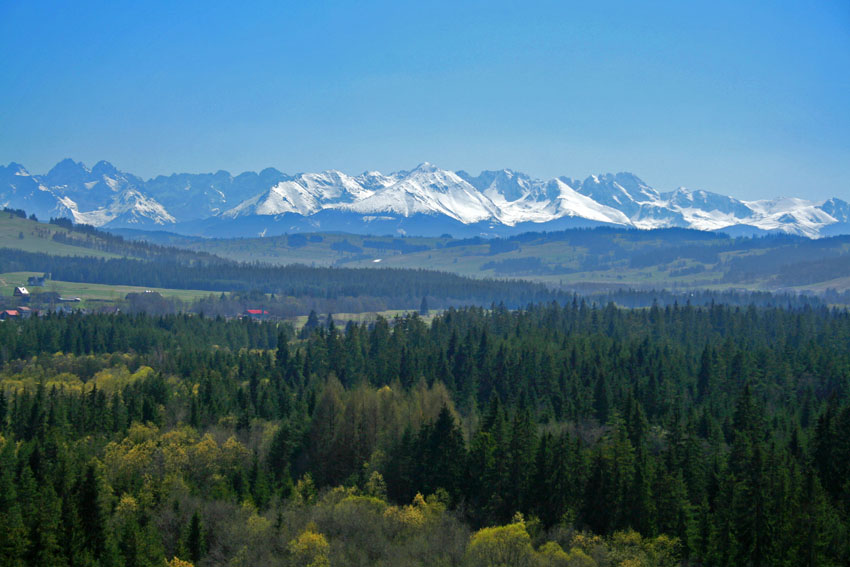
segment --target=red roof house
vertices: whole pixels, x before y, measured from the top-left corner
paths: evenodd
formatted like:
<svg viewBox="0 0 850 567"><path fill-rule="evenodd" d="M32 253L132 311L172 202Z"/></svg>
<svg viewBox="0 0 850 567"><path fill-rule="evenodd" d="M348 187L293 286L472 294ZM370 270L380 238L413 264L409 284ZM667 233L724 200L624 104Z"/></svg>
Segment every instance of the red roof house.
<svg viewBox="0 0 850 567"><path fill-rule="evenodd" d="M243 317L249 317L257 319L263 319L267 318L271 315L267 310L263 309L246 309L244 313L243 312Z"/></svg>

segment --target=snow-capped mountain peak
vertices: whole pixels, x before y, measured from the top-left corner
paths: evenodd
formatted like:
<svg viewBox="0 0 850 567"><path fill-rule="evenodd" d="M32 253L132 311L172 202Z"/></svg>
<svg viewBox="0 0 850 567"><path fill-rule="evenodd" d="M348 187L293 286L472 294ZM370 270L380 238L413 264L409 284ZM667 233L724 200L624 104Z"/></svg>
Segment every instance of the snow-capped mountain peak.
<svg viewBox="0 0 850 567"><path fill-rule="evenodd" d="M404 217L419 214L433 215L440 214L467 224L494 218L497 209L490 200L456 173L440 169L429 163L425 162L402 177L397 181L374 192L369 196L341 208L360 213L398 214Z"/></svg>
<svg viewBox="0 0 850 567"><path fill-rule="evenodd" d="M821 209L839 222L846 223L850 222L850 203L836 198L831 198L824 202L819 208Z"/></svg>
<svg viewBox="0 0 850 567"><path fill-rule="evenodd" d="M385 174L374 170L353 176L334 169L290 176L273 168L233 175L225 171L206 174L176 174L145 180L123 171L103 160L90 169L82 163L65 158L44 175L32 175L17 162L0 168L0 205L24 209L41 217L66 216L78 221L102 226L172 225L172 230L194 231L199 221L207 228L229 223L277 222L287 217L287 229L371 231L375 219L382 219L387 230L438 234L451 230L461 234L505 234L518 230L546 230L558 226L589 226L600 223L641 228L684 227L712 230L740 227L740 231L781 231L812 236L850 231L850 204L838 198L817 202L796 198L744 201L709 191L683 188L661 193L632 173L597 174L578 180L567 177L540 180L511 169L483 171L477 176L443 169L427 161L412 169Z"/></svg>
<svg viewBox="0 0 850 567"><path fill-rule="evenodd" d="M48 185L70 185L88 180L91 172L82 162L75 162L69 158L65 158L54 166L44 177L44 179Z"/></svg>
<svg viewBox="0 0 850 567"><path fill-rule="evenodd" d="M11 162L7 168L10 173L17 176L25 176L29 177L31 175L29 171L22 165L14 162Z"/></svg>

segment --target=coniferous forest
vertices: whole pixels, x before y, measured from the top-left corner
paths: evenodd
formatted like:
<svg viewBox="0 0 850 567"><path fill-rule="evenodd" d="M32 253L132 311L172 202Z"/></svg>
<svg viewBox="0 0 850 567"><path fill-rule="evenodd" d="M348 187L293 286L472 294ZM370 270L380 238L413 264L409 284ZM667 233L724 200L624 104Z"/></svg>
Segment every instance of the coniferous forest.
<svg viewBox="0 0 850 567"><path fill-rule="evenodd" d="M417 315L341 327L330 318L298 336L288 324L182 315L52 315L0 324L0 562L10 566L415 565L529 565L588 566L675 565L848 565L850 556L850 314L844 309L677 305L637 309L589 305L577 299L510 310L504 307L449 309L428 323Z"/></svg>
<svg viewBox="0 0 850 567"><path fill-rule="evenodd" d="M850 567L850 55L850 0L772 3L604 2L203 2L0 2L0 567Z"/></svg>

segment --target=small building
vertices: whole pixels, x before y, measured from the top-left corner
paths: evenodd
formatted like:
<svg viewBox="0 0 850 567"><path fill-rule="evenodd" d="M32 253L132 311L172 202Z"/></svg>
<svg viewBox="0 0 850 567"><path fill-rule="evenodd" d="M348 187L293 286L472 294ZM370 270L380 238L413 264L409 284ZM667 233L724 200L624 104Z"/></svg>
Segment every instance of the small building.
<svg viewBox="0 0 850 567"><path fill-rule="evenodd" d="M27 281L27 285L31 287L44 287L46 279L46 275L41 276L30 276Z"/></svg>
<svg viewBox="0 0 850 567"><path fill-rule="evenodd" d="M15 319L20 318L20 314L18 310L5 310L0 312L0 320Z"/></svg>
<svg viewBox="0 0 850 567"><path fill-rule="evenodd" d="M30 292L24 287L22 286L18 286L20 287L15 287L13 294L13 296L18 297L24 297L28 298L30 296Z"/></svg>
<svg viewBox="0 0 850 567"><path fill-rule="evenodd" d="M243 317L246 317L257 320L263 320L269 318L270 314L267 310L263 309L246 309L244 313L243 312Z"/></svg>
<svg viewBox="0 0 850 567"><path fill-rule="evenodd" d="M17 310L21 318L25 319L38 314L38 311L29 307L25 306L20 306Z"/></svg>

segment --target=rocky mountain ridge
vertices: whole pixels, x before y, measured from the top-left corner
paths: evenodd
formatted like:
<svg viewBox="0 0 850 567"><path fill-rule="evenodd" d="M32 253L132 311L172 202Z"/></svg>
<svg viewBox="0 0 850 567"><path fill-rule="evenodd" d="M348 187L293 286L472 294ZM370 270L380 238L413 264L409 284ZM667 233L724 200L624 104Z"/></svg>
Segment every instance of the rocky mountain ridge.
<svg viewBox="0 0 850 567"><path fill-rule="evenodd" d="M202 174L174 174L145 180L101 160L91 168L66 158L44 175L34 175L15 162L0 168L0 206L21 208L42 218L62 217L104 228L140 228L210 236L241 236L322 230L381 234L392 233L430 235L448 232L457 236L480 235L504 235L524 231L559 230L567 227L609 225L639 228L682 227L742 234L783 232L813 237L850 233L850 204L836 197L822 202L797 198L745 201L706 191L681 188L661 193L631 173L592 175L583 180L560 177L542 181L512 170L483 171L478 176L441 169L427 162L414 169L386 174L371 170L355 177L336 170L289 175L272 168L233 176L225 171Z"/></svg>

